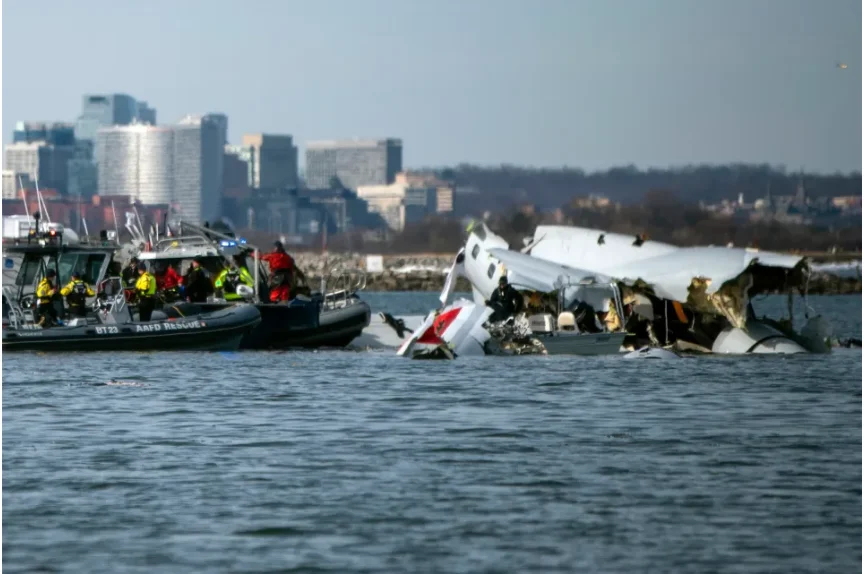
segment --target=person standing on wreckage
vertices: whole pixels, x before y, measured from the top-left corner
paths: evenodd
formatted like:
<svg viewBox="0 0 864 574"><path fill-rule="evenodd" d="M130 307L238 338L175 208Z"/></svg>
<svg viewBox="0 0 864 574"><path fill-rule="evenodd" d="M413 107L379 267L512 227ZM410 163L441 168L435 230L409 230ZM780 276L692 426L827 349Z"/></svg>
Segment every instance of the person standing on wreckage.
<svg viewBox="0 0 864 574"><path fill-rule="evenodd" d="M489 317L489 322L492 323L503 321L517 314L522 311L524 301L522 295L508 283L507 277L502 275L499 279L498 287L492 294L489 300L485 301L486 306L494 309L494 313Z"/></svg>

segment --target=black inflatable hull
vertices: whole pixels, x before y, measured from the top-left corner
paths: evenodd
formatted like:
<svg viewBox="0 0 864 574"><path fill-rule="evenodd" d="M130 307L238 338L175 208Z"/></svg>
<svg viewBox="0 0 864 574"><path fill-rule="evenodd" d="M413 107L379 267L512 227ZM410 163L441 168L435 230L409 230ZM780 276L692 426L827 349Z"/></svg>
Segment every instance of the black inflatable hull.
<svg viewBox="0 0 864 574"><path fill-rule="evenodd" d="M368 304L356 298L346 307L338 309L321 309L320 304L314 301L308 302L292 302L292 304L262 304L256 306L261 315L261 324L246 335L240 343L240 349L272 350L298 348L345 347L369 325L371 314ZM193 314L230 307L230 303L183 303L162 309L168 317Z"/></svg>
<svg viewBox="0 0 864 574"><path fill-rule="evenodd" d="M244 336L261 323L261 315L253 305L243 305L209 313L169 320L155 320L145 323L137 322L115 325L91 324L78 327L56 327L48 329L4 329L2 351L72 352L89 351L230 351L238 349Z"/></svg>

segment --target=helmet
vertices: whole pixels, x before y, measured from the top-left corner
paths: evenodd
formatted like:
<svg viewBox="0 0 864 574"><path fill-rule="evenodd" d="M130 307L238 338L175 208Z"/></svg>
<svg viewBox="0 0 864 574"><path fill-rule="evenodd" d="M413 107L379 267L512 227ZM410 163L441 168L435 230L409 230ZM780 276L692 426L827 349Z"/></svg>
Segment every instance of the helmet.
<svg viewBox="0 0 864 574"><path fill-rule="evenodd" d="M147 270L147 266L146 262L139 262L137 265L139 271L143 271L146 272Z"/></svg>
<svg viewBox="0 0 864 574"><path fill-rule="evenodd" d="M53 269L48 269L46 272L45 276L50 278L56 276L56 271Z"/></svg>
<svg viewBox="0 0 864 574"><path fill-rule="evenodd" d="M251 299L254 295L254 290L247 285L241 284L236 287L236 291L237 295L239 295L244 299Z"/></svg>
<svg viewBox="0 0 864 574"><path fill-rule="evenodd" d="M76 270L71 273L71 278L76 279L80 279L81 277L81 276L80 272Z"/></svg>

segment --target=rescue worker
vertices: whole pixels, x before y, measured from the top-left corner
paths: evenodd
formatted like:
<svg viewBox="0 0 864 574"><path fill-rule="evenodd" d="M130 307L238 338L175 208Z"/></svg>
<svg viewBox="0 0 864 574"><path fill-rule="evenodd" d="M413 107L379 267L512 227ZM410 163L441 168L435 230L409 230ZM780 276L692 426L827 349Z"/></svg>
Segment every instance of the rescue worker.
<svg viewBox="0 0 864 574"><path fill-rule="evenodd" d="M132 257L128 265L121 271L121 279L122 279L124 288L133 289L139 276L137 266L139 262L137 257Z"/></svg>
<svg viewBox="0 0 864 574"><path fill-rule="evenodd" d="M178 287L182 280L179 274L175 271L173 266L169 263L163 272L156 272L157 288L162 294L165 301L169 303L179 299L179 291Z"/></svg>
<svg viewBox="0 0 864 574"><path fill-rule="evenodd" d="M53 269L48 269L45 275L37 286L36 295L38 301L36 314L39 318L38 325L45 327L50 327L58 322L58 318L57 311L53 304L54 300L57 295L56 278L56 271Z"/></svg>
<svg viewBox="0 0 864 574"><path fill-rule="evenodd" d="M86 282L82 280L80 273L77 271L73 271L70 282L60 290L60 294L65 297L70 316L77 317L86 317L87 312L86 303L86 298L94 296L95 292Z"/></svg>
<svg viewBox="0 0 864 574"><path fill-rule="evenodd" d="M521 294L508 283L506 276L502 276L499 280L498 287L493 293L488 301L486 301L486 305L496 310L489 319L490 322L496 322L505 320L518 313L522 310L524 302Z"/></svg>
<svg viewBox="0 0 864 574"><path fill-rule="evenodd" d="M155 277L147 271L146 263L138 263L139 277L135 285L135 289L138 297L138 308L140 321L145 322L150 321L155 305L155 299L157 284Z"/></svg>
<svg viewBox="0 0 864 574"><path fill-rule="evenodd" d="M274 249L271 253L261 256L260 259L268 263L270 271L270 301L274 303L281 301L288 301L291 297L291 288L294 277L295 269L295 264L294 260L285 250L283 245L279 240L274 243Z"/></svg>
<svg viewBox="0 0 864 574"><path fill-rule="evenodd" d="M239 255L233 256L228 268L224 269L215 279L214 286L217 294L221 294L227 301L243 299L236 291L238 286L242 284L254 289L254 280L245 265L245 263Z"/></svg>
<svg viewBox="0 0 864 574"><path fill-rule="evenodd" d="M184 289L184 295L187 300L192 303L203 303L207 301L207 297L213 292L213 287L206 272L200 265L199 261L196 259L192 261L190 269L183 278L182 282Z"/></svg>

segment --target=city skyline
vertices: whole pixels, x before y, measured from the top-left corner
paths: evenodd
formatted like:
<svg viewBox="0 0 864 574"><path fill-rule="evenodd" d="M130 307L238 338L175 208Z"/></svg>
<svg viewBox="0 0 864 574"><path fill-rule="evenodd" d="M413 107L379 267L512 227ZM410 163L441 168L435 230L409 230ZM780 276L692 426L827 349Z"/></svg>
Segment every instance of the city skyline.
<svg viewBox="0 0 864 574"><path fill-rule="evenodd" d="M8 48L27 44L28 50L6 50L3 141L8 144L14 121L75 121L82 93L128 93L141 98L159 111L159 123L172 123L189 113L221 112L231 118L228 142L238 144L243 133L292 134L303 158L308 140L399 137L406 143L404 166L414 168L470 163L483 165L568 166L593 171L632 163L641 168L693 164L766 163L821 173L861 171L861 3L848 0L819 3L802 0L733 1L721 3L669 1L600 3L548 0L541 10L527 2L500 0L431 3L369 0L362 4L334 1L306 4L260 0L249 5L214 1L119 3L103 0L83 0L77 3L10 3L4 12L4 43ZM57 50L54 43L31 43L26 22L38 22L45 37L61 38L99 22L98 33L75 35L76 50ZM50 89L34 90L13 79L28 77L39 61L52 61ZM153 42L153 28L128 25L142 19L158 23L160 42ZM206 14L208 26L186 27ZM268 57L247 58L249 46ZM92 51L99 59L78 57Z"/></svg>

